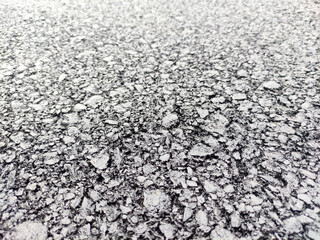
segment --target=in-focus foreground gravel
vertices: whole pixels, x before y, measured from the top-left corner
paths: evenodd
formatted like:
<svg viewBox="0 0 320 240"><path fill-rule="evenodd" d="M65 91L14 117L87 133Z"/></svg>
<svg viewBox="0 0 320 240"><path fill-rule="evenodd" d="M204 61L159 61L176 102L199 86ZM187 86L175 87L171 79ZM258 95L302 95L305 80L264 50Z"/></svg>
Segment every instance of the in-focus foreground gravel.
<svg viewBox="0 0 320 240"><path fill-rule="evenodd" d="M319 82L320 24L320 3L315 0L258 0L174 1L167 0L95 1L32 1L1 0L0 5L0 78L0 238L9 239L283 239L320 239L320 86Z"/></svg>

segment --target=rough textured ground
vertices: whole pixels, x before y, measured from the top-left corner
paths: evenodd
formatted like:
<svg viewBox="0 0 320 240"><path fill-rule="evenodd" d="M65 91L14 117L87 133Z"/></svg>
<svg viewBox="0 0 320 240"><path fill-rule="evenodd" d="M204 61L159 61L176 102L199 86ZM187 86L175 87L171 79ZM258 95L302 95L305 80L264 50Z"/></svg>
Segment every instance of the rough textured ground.
<svg viewBox="0 0 320 240"><path fill-rule="evenodd" d="M292 0L241 1L231 0L207 1L143 1L2 1L0 5L0 199L0 238L11 239L276 239L320 239L320 158L320 86L319 82L320 24L320 5L318 1Z"/></svg>

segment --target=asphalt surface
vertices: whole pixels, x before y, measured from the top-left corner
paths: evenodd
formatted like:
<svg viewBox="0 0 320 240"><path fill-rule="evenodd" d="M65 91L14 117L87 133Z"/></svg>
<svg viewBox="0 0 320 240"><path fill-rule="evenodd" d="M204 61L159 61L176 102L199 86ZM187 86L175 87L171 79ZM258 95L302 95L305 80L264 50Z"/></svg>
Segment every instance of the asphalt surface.
<svg viewBox="0 0 320 240"><path fill-rule="evenodd" d="M242 1L230 0L208 1L134 1L1 1L0 7L0 239L263 239L320 239L320 187L319 183L320 129L320 37L320 1L290 0Z"/></svg>

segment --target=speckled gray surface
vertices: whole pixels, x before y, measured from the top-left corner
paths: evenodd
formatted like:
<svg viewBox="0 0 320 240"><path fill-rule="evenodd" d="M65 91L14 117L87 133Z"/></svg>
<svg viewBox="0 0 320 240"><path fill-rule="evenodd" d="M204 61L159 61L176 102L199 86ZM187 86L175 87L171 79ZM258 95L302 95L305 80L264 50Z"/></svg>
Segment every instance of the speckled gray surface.
<svg viewBox="0 0 320 240"><path fill-rule="evenodd" d="M125 1L2 1L0 3L0 189L0 238L9 239L309 239L320 239L320 188L319 184L320 124L319 60L320 46L320 1L293 0L239 1L234 0L204 1L145 1L141 0Z"/></svg>

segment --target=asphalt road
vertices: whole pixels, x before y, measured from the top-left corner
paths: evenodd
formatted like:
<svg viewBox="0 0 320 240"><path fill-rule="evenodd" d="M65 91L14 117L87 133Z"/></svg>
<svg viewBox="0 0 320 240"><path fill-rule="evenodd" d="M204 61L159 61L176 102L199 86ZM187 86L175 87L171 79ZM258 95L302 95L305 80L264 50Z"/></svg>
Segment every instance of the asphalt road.
<svg viewBox="0 0 320 240"><path fill-rule="evenodd" d="M315 0L267 0L171 1L167 0L99 1L8 1L0 0L0 239L28 240L43 239L304 239L320 240L320 71L320 3Z"/></svg>

